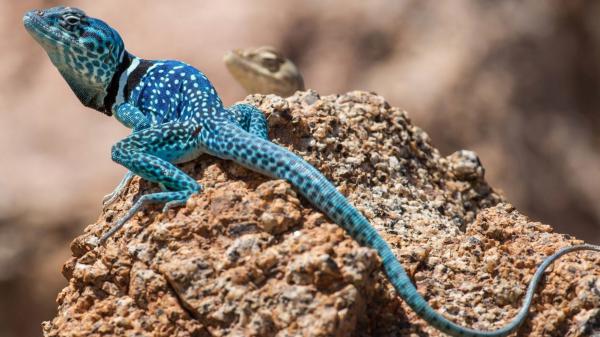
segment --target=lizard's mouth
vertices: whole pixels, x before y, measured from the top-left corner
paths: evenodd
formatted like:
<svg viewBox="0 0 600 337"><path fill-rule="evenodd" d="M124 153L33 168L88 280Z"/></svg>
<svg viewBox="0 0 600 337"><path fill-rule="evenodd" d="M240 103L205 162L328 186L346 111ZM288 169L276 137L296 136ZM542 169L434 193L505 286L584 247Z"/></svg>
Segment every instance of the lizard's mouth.
<svg viewBox="0 0 600 337"><path fill-rule="evenodd" d="M44 11L40 10L33 10L26 13L23 18L23 23L28 32L46 49L51 48L55 48L58 46L68 46L77 43L76 39L61 30L50 25L44 19Z"/></svg>

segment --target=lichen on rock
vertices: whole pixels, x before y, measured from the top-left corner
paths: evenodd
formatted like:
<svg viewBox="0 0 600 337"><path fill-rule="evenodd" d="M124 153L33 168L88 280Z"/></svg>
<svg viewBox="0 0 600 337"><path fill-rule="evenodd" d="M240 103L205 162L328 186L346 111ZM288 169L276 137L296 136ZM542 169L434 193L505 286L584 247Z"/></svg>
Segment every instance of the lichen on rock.
<svg viewBox="0 0 600 337"><path fill-rule="evenodd" d="M238 165L205 155L180 167L204 185L203 193L192 196L185 206L162 215L158 206L139 213L104 246L97 246L97 239L125 212L139 195L158 190L158 186L136 178L118 202L111 206L71 244L73 256L64 266L63 273L70 283L58 296L58 315L42 325L46 336L114 335L127 336L393 336L442 335L419 318L398 297L382 271L376 251L361 246L302 197L286 181L269 179ZM359 91L323 97L311 90L284 99L276 96L253 95L245 99L267 113L272 140L298 154L323 172L371 222L389 243L422 294L434 308L460 324L481 330L501 327L515 315L532 273L543 258L561 247L580 242L521 215L485 182L483 168L475 153L464 150L442 158L425 132L412 124L403 110L389 106L381 96ZM548 272L532 308L530 317L517 334L524 336L581 336L599 331L600 283L600 254L582 252L562 258Z"/></svg>

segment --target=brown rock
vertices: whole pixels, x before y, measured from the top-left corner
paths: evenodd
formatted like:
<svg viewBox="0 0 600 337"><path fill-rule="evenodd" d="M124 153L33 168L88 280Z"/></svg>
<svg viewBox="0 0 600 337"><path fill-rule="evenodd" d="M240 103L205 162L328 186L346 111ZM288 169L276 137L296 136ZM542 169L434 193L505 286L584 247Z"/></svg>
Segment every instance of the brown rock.
<svg viewBox="0 0 600 337"><path fill-rule="evenodd" d="M139 195L158 189L156 185L136 179L118 203L114 204L72 244L73 258L64 265L63 273L70 283L59 295L58 316L43 324L45 336L116 335L197 336L354 336L441 335L414 314L395 293L382 271L376 251L360 246L339 227L318 212L286 182L268 179L230 162L204 156L181 167L204 185L205 191L191 198L185 207L162 214L159 207L141 212L103 246L95 247L96 239L114 223ZM579 241L552 232L549 226L529 221L486 184L477 156L470 152L444 158L433 148L426 133L411 124L404 111L389 106L381 96L360 92L322 98L315 91L302 92L284 100L274 96L250 95L247 100L277 118L270 119L273 140L299 154L327 175L367 217L391 245L427 300L450 319L478 330L502 327L514 316L536 265L551 252ZM532 313L517 335L528 336L582 336L598 330L598 308L600 304L600 254L583 252L566 256L552 267L532 307Z"/></svg>

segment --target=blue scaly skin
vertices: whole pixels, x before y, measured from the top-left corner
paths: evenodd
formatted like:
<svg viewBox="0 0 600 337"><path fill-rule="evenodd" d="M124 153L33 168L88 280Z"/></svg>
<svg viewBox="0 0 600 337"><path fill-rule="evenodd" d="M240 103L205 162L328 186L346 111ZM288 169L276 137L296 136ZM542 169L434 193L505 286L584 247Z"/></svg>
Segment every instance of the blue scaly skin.
<svg viewBox="0 0 600 337"><path fill-rule="evenodd" d="M526 317L536 289L546 267L563 254L580 250L600 251L600 246L582 245L564 248L547 258L538 268L528 288L523 305L516 317L504 327L494 331L478 331L458 326L435 311L417 291L403 268L387 244L361 213L355 209L319 171L294 154L268 140L267 124L263 113L253 106L241 104L225 108L215 90L204 74L192 67L179 61L153 61L137 58L126 51L122 40L116 31L100 20L86 16L83 11L73 8L58 7L40 11L31 11L24 16L24 26L45 50L54 64L83 104L115 118L134 132L112 147L112 159L130 170L114 192L106 197L106 203L113 202L135 174L159 184L164 191L141 196L127 213L101 239L102 243L148 203L164 203L164 210L181 205L193 194L201 192L203 187L173 164L193 160L203 153L234 161L250 169L272 177L288 180L309 201L347 231L355 239L362 244L374 248L380 254L385 272L398 293L417 314L437 329L454 336L505 336L516 330Z"/></svg>

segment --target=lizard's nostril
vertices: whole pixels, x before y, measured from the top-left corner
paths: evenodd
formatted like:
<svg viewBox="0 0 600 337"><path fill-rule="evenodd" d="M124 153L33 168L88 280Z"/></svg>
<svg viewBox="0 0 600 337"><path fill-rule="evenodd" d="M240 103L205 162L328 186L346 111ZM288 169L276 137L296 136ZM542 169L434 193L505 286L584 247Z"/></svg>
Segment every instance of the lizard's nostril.
<svg viewBox="0 0 600 337"><path fill-rule="evenodd" d="M44 15L44 11L40 10L37 10L35 13L40 16L43 16Z"/></svg>

